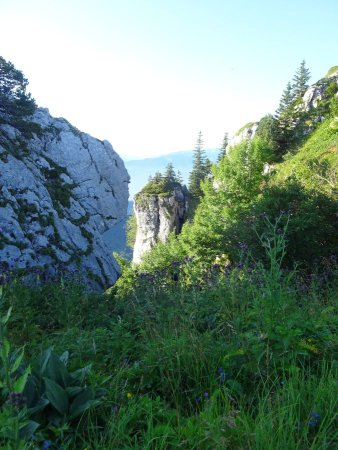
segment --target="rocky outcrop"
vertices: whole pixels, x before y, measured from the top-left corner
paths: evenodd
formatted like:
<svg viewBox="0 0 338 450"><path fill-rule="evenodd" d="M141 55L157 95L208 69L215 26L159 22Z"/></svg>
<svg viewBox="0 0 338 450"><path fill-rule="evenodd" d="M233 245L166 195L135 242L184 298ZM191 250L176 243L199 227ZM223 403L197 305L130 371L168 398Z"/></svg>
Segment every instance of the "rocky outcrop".
<svg viewBox="0 0 338 450"><path fill-rule="evenodd" d="M257 130L258 126L258 122L251 122L253 123L249 123L244 126L231 138L227 147L227 152L233 147L238 144L247 139L253 139Z"/></svg>
<svg viewBox="0 0 338 450"><path fill-rule="evenodd" d="M175 231L176 235L180 232L187 212L187 196L186 189L182 187L175 187L172 192L168 193L152 195L139 193L135 198L134 207L137 223L137 232L133 255L133 262L138 263L141 261L143 254L150 250L157 241L165 242L171 232Z"/></svg>
<svg viewBox="0 0 338 450"><path fill-rule="evenodd" d="M54 119L46 109L38 108L22 130L0 121L0 259L2 266L10 269L30 267L47 267L49 271L55 272L60 265L70 271L80 271L88 285L95 289L108 287L115 282L120 273L119 267L101 237L102 233L125 218L127 209L129 176L121 159L107 141L100 141L78 130L62 118Z"/></svg>
<svg viewBox="0 0 338 450"><path fill-rule="evenodd" d="M295 107L295 110L299 112L299 113L312 111L314 112L312 121L319 122L323 120L325 113L328 107L327 100L332 97L332 91L334 92L336 85L338 90L338 66L334 66L329 70L327 75L312 85L308 87L301 100ZM245 140L253 139L258 129L259 122L252 122L245 125L231 138L227 147L227 154L231 148ZM304 132L307 133L312 130L311 119L308 124L309 128ZM338 91L334 94L338 99ZM295 125L298 124L296 120Z"/></svg>
<svg viewBox="0 0 338 450"><path fill-rule="evenodd" d="M320 80L316 83L308 87L303 97L303 102L301 105L302 110L308 111L319 106L320 102L324 100L327 94L327 90L329 86L338 85L338 73L337 71L324 78Z"/></svg>

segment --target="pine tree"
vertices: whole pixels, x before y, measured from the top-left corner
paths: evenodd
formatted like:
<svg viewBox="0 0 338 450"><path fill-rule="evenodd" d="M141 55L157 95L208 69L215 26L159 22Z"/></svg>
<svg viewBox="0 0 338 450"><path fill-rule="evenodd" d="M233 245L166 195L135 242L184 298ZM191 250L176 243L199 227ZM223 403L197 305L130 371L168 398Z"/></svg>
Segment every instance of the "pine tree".
<svg viewBox="0 0 338 450"><path fill-rule="evenodd" d="M229 142L228 133L225 133L223 140L223 142L218 156L217 161L218 162L223 159L226 154L226 150Z"/></svg>
<svg viewBox="0 0 338 450"><path fill-rule="evenodd" d="M283 92L279 105L278 109L276 111L276 116L279 117L289 109L293 102L295 98L293 94L293 88L290 81Z"/></svg>
<svg viewBox="0 0 338 450"><path fill-rule="evenodd" d="M193 167L191 172L189 176L189 191L192 197L196 199L200 198L202 195L201 182L210 172L210 161L207 159L205 151L203 148L204 143L203 140L202 132L200 131L197 139L193 157Z"/></svg>
<svg viewBox="0 0 338 450"><path fill-rule="evenodd" d="M180 171L178 170L176 177L176 181L183 186L184 184L184 180L182 175Z"/></svg>
<svg viewBox="0 0 338 450"><path fill-rule="evenodd" d="M158 171L157 171L152 178L152 182L155 183L159 183L163 182L164 176Z"/></svg>
<svg viewBox="0 0 338 450"><path fill-rule="evenodd" d="M17 70L11 62L7 62L3 57L0 57L0 114L4 115L8 120L8 116L23 117L32 114L36 108L36 104L33 98L26 91L28 84L28 80L26 79L21 71Z"/></svg>
<svg viewBox="0 0 338 450"><path fill-rule="evenodd" d="M171 183L176 181L176 174L174 170L173 164L170 162L169 162L166 167L165 170L164 177L166 181L167 182Z"/></svg>
<svg viewBox="0 0 338 450"><path fill-rule="evenodd" d="M302 97L308 87L308 82L311 78L310 71L309 69L305 67L305 60L303 60L293 79L292 93L294 98Z"/></svg>

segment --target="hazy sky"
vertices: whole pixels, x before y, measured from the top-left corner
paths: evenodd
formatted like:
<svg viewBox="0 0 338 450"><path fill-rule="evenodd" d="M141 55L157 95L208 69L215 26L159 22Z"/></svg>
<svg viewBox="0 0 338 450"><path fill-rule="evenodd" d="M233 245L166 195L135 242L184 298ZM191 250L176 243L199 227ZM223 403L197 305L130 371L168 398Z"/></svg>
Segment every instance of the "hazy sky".
<svg viewBox="0 0 338 450"><path fill-rule="evenodd" d="M322 77L332 65L338 65L338 0L73 0L0 0L0 54L25 73L30 82L29 88L40 107L48 107L52 115L64 117L77 127L101 139L108 139L121 156L130 158L161 154L193 148L199 130L203 131L206 147L214 148L219 146L226 130L230 135L247 122L256 120L276 109L283 90L304 58L311 71L313 83Z"/></svg>

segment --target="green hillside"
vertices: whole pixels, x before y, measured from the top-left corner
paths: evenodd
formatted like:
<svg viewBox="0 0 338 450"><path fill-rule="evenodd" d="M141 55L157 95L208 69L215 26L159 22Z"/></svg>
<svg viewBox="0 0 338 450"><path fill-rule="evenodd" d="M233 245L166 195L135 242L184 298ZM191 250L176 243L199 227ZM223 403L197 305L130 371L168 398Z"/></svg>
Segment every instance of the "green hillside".
<svg viewBox="0 0 338 450"><path fill-rule="evenodd" d="M277 173L275 179L276 183L283 182L292 176L307 188L314 188L332 195L337 192L338 166L338 123L337 119L328 118L316 131L314 131L302 147L298 149L296 153L287 155L286 161L276 167Z"/></svg>

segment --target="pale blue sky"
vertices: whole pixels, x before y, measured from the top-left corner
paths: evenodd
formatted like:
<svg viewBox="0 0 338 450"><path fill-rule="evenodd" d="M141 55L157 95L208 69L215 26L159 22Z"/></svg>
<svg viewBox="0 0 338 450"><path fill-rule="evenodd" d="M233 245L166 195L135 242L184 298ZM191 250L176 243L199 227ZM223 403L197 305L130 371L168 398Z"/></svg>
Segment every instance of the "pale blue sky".
<svg viewBox="0 0 338 450"><path fill-rule="evenodd" d="M141 157L193 148L199 130L203 131L206 147L219 147L225 131L231 134L248 121L254 121L276 109L283 90L303 58L312 72L312 83L322 77L332 65L338 65L338 0L250 0L57 0L0 0L0 54L11 61L26 74L30 81L30 90L40 106L48 107L53 115L65 117L79 128L101 139L108 139L122 156Z"/></svg>

